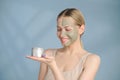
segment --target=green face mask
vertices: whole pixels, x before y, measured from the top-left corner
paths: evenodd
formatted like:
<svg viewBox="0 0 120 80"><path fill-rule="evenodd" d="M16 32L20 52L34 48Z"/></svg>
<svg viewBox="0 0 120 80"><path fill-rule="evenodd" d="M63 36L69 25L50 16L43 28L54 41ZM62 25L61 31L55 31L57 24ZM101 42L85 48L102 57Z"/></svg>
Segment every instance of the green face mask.
<svg viewBox="0 0 120 80"><path fill-rule="evenodd" d="M68 31L64 30L61 32L62 36L68 37L69 40L64 44L62 45L65 46L65 47L70 45L76 41L78 37L78 31L77 27L74 23L74 20L71 18L65 18L63 17L61 21L60 21L58 25L59 25L64 28L66 28L66 26L70 28L72 30Z"/></svg>

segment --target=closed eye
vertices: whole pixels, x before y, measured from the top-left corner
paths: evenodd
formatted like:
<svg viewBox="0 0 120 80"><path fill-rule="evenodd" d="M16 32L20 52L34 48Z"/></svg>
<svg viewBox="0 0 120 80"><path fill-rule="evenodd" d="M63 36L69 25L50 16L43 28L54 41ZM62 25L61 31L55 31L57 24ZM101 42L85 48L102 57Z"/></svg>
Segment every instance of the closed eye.
<svg viewBox="0 0 120 80"><path fill-rule="evenodd" d="M57 28L57 31L61 31L62 29L61 28Z"/></svg>
<svg viewBox="0 0 120 80"><path fill-rule="evenodd" d="M73 29L68 27L64 30L69 31L71 31Z"/></svg>

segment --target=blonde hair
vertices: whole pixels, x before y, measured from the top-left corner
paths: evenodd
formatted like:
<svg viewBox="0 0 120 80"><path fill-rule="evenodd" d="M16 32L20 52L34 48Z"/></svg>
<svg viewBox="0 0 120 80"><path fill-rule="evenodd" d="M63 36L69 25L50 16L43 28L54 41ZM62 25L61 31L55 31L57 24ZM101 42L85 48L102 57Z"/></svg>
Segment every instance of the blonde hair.
<svg viewBox="0 0 120 80"><path fill-rule="evenodd" d="M70 17L74 19L76 25L82 26L80 25L84 24L85 26L85 21L83 16L81 12L79 12L81 11L75 8L68 8L64 10L58 15L57 19L61 17Z"/></svg>
<svg viewBox="0 0 120 80"><path fill-rule="evenodd" d="M81 10L79 10L75 8L68 8L64 10L58 15L57 20L61 17L70 17L74 19L76 25L81 26L81 25L85 25L85 21L83 15L80 11ZM80 43L83 48L82 40L80 40ZM80 36L81 38L81 35Z"/></svg>

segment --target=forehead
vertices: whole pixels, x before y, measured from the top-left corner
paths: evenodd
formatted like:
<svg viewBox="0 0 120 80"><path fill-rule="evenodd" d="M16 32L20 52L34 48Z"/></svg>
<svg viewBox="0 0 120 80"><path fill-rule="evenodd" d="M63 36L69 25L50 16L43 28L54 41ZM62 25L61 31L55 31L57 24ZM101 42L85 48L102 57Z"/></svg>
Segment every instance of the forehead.
<svg viewBox="0 0 120 80"><path fill-rule="evenodd" d="M57 22L57 25L60 26L68 26L66 25L71 26L75 24L75 23L73 19L74 18L68 17L60 17Z"/></svg>

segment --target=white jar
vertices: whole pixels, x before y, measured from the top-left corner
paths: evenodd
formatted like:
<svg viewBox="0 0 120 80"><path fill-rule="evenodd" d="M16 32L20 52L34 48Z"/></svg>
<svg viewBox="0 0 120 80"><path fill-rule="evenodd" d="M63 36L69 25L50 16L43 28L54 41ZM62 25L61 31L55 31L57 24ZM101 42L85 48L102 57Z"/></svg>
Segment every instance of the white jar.
<svg viewBox="0 0 120 80"><path fill-rule="evenodd" d="M32 52L31 56L40 57L41 57L44 51L44 49L43 48L35 47L33 49L32 47Z"/></svg>

